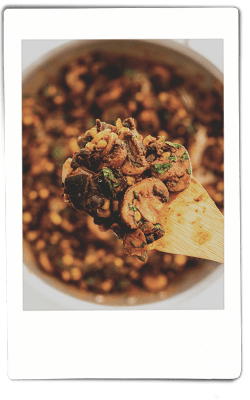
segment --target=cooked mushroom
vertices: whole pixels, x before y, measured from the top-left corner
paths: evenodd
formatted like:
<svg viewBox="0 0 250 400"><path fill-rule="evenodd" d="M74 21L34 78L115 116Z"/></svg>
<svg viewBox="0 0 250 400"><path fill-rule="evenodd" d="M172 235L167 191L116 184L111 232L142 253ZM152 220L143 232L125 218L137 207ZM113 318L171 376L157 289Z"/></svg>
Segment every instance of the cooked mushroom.
<svg viewBox="0 0 250 400"><path fill-rule="evenodd" d="M164 182L167 187L171 192L175 192L185 190L190 183L192 170L189 156L184 146L170 142L166 142L163 146L168 145L168 151L163 152L161 156L151 163L151 172L153 176L159 179Z"/></svg>
<svg viewBox="0 0 250 400"><path fill-rule="evenodd" d="M147 162L145 157L146 153L145 148L136 131L128 131L125 135L125 141L127 149L127 159L123 165L122 170L123 174L128 175L140 175L146 170L147 166Z"/></svg>
<svg viewBox="0 0 250 400"><path fill-rule="evenodd" d="M78 136L77 143L80 149L85 147L87 143L92 141L93 138L92 137L90 133L90 131L85 132L83 135Z"/></svg>
<svg viewBox="0 0 250 400"><path fill-rule="evenodd" d="M100 170L104 167L108 167L114 169L120 168L124 162L127 156L127 151L125 143L121 140L116 138L113 149L111 153L106 155L107 156L103 158L103 161L98 168L98 170Z"/></svg>
<svg viewBox="0 0 250 400"><path fill-rule="evenodd" d="M147 252L147 244L145 236L141 230L140 229L136 229L136 230L126 233L123 239L124 252L129 255L135 255L140 257L144 256L145 259Z"/></svg>
<svg viewBox="0 0 250 400"><path fill-rule="evenodd" d="M115 170L111 170L110 168L104 167L103 167L101 171L97 174L95 176L95 181L103 195L106 197L114 199L119 199L125 190L126 190L127 186L126 178L124 177L119 169Z"/></svg>
<svg viewBox="0 0 250 400"><path fill-rule="evenodd" d="M148 244L154 242L154 241L159 239L164 236L165 232L165 231L159 223L155 224L155 225L149 222L144 222L140 228L143 232L146 238L146 240Z"/></svg>
<svg viewBox="0 0 250 400"><path fill-rule="evenodd" d="M136 229L140 225L139 222L143 219L154 224L158 223L158 218L159 212L163 206L163 203L169 201L169 194L168 190L164 184L159 180L155 178L147 178L133 185L126 191L123 199L121 205L120 214L122 219L124 223L132 229Z"/></svg>
<svg viewBox="0 0 250 400"><path fill-rule="evenodd" d="M80 166L85 166L85 167L94 171L96 169L100 159L101 155L100 156L100 151L91 151L85 147L86 148L82 148L77 152L75 152L72 159L71 166L75 169L79 167Z"/></svg>
<svg viewBox="0 0 250 400"><path fill-rule="evenodd" d="M169 142L162 136L157 139L151 136L143 137L136 131L134 118L127 118L123 122L118 118L115 126L96 120L96 125L78 138L79 151L74 153L73 158L66 161L63 170L64 201L71 202L75 209L84 211L94 217L94 223L106 229L111 229L123 240L125 254L135 255L144 263L147 259L147 251L146 244L157 240L163 236L165 232L159 222L159 213L165 203L169 202L169 191L177 191L185 189L191 180L191 167L188 153L182 145Z"/></svg>
<svg viewBox="0 0 250 400"><path fill-rule="evenodd" d="M123 122L123 126L128 127L130 130L134 130L136 127L134 118L130 117L128 118L126 118Z"/></svg>

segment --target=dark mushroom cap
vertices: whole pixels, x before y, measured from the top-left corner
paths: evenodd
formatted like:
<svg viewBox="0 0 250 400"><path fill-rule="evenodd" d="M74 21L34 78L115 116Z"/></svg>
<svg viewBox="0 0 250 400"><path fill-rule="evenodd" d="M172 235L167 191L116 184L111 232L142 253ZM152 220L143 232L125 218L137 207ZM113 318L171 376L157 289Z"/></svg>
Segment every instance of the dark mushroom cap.
<svg viewBox="0 0 250 400"><path fill-rule="evenodd" d="M132 131L125 134L125 141L127 149L127 158L125 162L122 167L123 174L131 176L136 175L140 175L146 170L147 166L147 162L145 157L146 153L146 150L141 140L140 140L136 131Z"/></svg>

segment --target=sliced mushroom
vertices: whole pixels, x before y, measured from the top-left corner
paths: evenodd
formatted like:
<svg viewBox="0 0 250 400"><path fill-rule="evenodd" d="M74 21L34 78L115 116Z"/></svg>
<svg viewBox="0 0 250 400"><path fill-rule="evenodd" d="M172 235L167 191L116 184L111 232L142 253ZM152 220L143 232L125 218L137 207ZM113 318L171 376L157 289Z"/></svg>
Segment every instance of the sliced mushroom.
<svg viewBox="0 0 250 400"><path fill-rule="evenodd" d="M89 131L86 132L82 135L79 136L77 140L77 145L78 143L79 148L84 148L88 142L91 142L93 138L91 137L93 136L91 136Z"/></svg>
<svg viewBox="0 0 250 400"><path fill-rule="evenodd" d="M139 138L137 132L133 131L129 132L126 132L125 137L125 141L127 149L127 159L123 165L122 170L123 174L128 175L140 175L146 170L147 166L147 162L145 157L146 153L145 147L142 142Z"/></svg>
<svg viewBox="0 0 250 400"><path fill-rule="evenodd" d="M117 223L113 223L110 227L113 231L118 237L120 239L122 239L123 238L125 233L124 232L121 226Z"/></svg>
<svg viewBox="0 0 250 400"><path fill-rule="evenodd" d="M127 187L127 184L126 179L121 173L120 169L111 170L110 168L105 167L97 174L96 174L94 179L100 190L103 195L108 198L117 199L117 200L122 196L125 191Z"/></svg>
<svg viewBox="0 0 250 400"><path fill-rule="evenodd" d="M102 152L101 155L102 158L105 157L111 153L115 144L116 140L118 137L116 133L111 131L104 136L104 140L108 141L107 142L107 145Z"/></svg>
<svg viewBox="0 0 250 400"><path fill-rule="evenodd" d="M143 219L154 224L158 223L158 218L159 212L163 206L163 202L168 202L169 198L169 192L164 183L159 180L155 178L147 178L133 185L126 191L123 199L121 203L120 214L122 221L128 226L132 229L136 229L140 224L142 219ZM137 212L141 215L141 219L137 218Z"/></svg>
<svg viewBox="0 0 250 400"><path fill-rule="evenodd" d="M149 222L144 222L140 228L143 232L146 238L146 240L148 244L154 242L154 241L159 239L164 236L165 232L165 231L161 225L159 223L155 224L155 225Z"/></svg>
<svg viewBox="0 0 250 400"><path fill-rule="evenodd" d="M145 236L141 230L140 229L136 229L125 234L123 240L124 252L129 255L135 255L140 257L144 256L144 260L147 253L147 244Z"/></svg>
<svg viewBox="0 0 250 400"><path fill-rule="evenodd" d="M98 170L100 170L104 167L112 168L113 169L120 168L124 162L127 156L127 151L125 143L121 140L116 138L112 152L105 157L104 156L103 161L98 168Z"/></svg>
<svg viewBox="0 0 250 400"><path fill-rule="evenodd" d="M171 192L175 192L185 190L190 183L191 177L192 169L189 156L184 146L177 144L166 142L169 148L169 151L165 152L151 164L151 172L153 176L159 179L164 182L167 187Z"/></svg>
<svg viewBox="0 0 250 400"><path fill-rule="evenodd" d="M134 118L130 117L128 118L126 118L123 122L123 126L128 127L130 130L134 130L136 127Z"/></svg>

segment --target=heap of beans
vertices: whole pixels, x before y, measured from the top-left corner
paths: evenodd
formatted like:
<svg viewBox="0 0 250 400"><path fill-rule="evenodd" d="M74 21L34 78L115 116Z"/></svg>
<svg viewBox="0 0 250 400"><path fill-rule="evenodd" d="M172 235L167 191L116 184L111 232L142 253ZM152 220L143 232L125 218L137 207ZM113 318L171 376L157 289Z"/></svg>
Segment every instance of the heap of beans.
<svg viewBox="0 0 250 400"><path fill-rule="evenodd" d="M166 140L183 145L188 151L192 162L193 174L208 192L223 213L223 109L222 90L216 80L211 90L200 89L199 83L203 76L195 76L192 81L188 81L177 75L172 68L161 65L122 58L115 58L109 54L93 53L75 59L59 71L57 77L53 78L34 96L24 95L23 100L23 226L24 240L29 243L39 266L47 273L54 275L66 283L75 284L83 291L89 291L101 294L123 292L134 294L142 288L150 292L158 292L165 289L170 281L176 279L183 270L198 263L196 259L184 256L167 254L158 252L150 252L147 262L143 263L135 257L124 254L122 243L111 231L100 231L98 226L94 224L93 218L70 207L63 201L61 183L63 162L78 150L76 139L96 124L96 118L114 125L118 118L124 119L132 117L137 121L137 128L144 139L149 134L153 137L162 136Z"/></svg>

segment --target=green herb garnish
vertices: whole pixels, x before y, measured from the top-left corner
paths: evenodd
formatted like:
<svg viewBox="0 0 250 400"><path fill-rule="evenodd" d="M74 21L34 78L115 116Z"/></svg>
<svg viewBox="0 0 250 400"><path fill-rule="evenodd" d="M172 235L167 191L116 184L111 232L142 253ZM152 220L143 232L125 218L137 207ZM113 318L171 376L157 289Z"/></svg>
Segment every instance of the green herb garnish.
<svg viewBox="0 0 250 400"><path fill-rule="evenodd" d="M169 202L169 195L166 200L166 202Z"/></svg>
<svg viewBox="0 0 250 400"><path fill-rule="evenodd" d="M185 151L182 157L181 155L180 158L181 158L183 162L189 158L188 155L187 151Z"/></svg>
<svg viewBox="0 0 250 400"><path fill-rule="evenodd" d="M109 179L113 181L115 180L115 178L113 174L112 170L106 167L105 167L102 169L104 177Z"/></svg>
<svg viewBox="0 0 250 400"><path fill-rule="evenodd" d="M191 169L186 169L187 173L190 174L191 174Z"/></svg>
<svg viewBox="0 0 250 400"><path fill-rule="evenodd" d="M143 242L140 247L143 247L144 248L146 244L147 243Z"/></svg>
<svg viewBox="0 0 250 400"><path fill-rule="evenodd" d="M182 145L177 143L173 143L168 141L166 141L167 144L173 147L178 149L178 148L182 147Z"/></svg>
<svg viewBox="0 0 250 400"><path fill-rule="evenodd" d="M137 200L138 199L138 195L134 190L133 192L134 196Z"/></svg>
<svg viewBox="0 0 250 400"><path fill-rule="evenodd" d="M130 210L137 211L139 210L134 206L132 204L128 204Z"/></svg>
<svg viewBox="0 0 250 400"><path fill-rule="evenodd" d="M136 246L132 240L131 239L131 243L135 248Z"/></svg>
<svg viewBox="0 0 250 400"><path fill-rule="evenodd" d="M122 180L118 180L118 182L117 183L113 183L112 187L113 185L113 188L117 188L119 185L120 187L120 185L122 182Z"/></svg>
<svg viewBox="0 0 250 400"><path fill-rule="evenodd" d="M177 161L177 157L174 155L171 156L167 158L171 161Z"/></svg>
<svg viewBox="0 0 250 400"><path fill-rule="evenodd" d="M156 229L160 230L164 230L158 222L155 226Z"/></svg>
<svg viewBox="0 0 250 400"><path fill-rule="evenodd" d="M158 174L162 174L169 170L172 166L172 164L168 163L165 163L161 164L154 164L154 168L155 170Z"/></svg>

